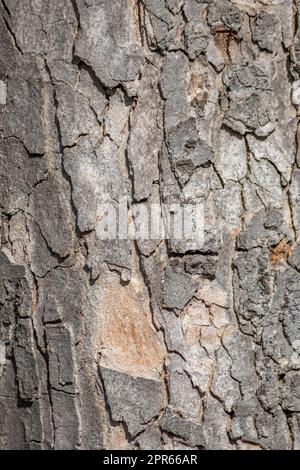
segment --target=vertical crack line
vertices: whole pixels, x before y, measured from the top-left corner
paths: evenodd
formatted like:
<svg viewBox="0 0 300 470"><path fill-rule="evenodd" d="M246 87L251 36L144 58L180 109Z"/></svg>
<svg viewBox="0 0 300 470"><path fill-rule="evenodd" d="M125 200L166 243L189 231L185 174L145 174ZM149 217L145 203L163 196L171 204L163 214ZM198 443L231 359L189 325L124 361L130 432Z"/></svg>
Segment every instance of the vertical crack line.
<svg viewBox="0 0 300 470"><path fill-rule="evenodd" d="M6 18L5 17L5 13L3 16L3 19L5 23L7 29L10 34L13 41L13 43L15 47L20 53L21 55L25 55L24 54L22 50L18 44L17 40L12 28L9 24ZM2 5L4 10L11 19L11 14L4 0L1 0Z"/></svg>
<svg viewBox="0 0 300 470"><path fill-rule="evenodd" d="M77 23L77 28L80 29L81 29L81 24L80 15L78 7L76 0L71 0L71 1L73 8Z"/></svg>
<svg viewBox="0 0 300 470"><path fill-rule="evenodd" d="M82 237L82 233L79 227L78 222L78 212L73 200L73 186L72 181L70 177L65 169L64 164L64 147L62 143L62 134L59 121L58 114L58 100L55 85L53 81L52 74L45 59L45 68L49 77L53 92L53 101L55 112L55 126L57 133L58 140L61 159L61 169L62 175L68 184L70 189L70 204L74 218L76 235L80 238Z"/></svg>
<svg viewBox="0 0 300 470"><path fill-rule="evenodd" d="M47 372L47 389L49 398L50 408L50 416L53 430L52 443L52 449L55 449L56 433L56 428L54 414L54 409L52 395L52 391L50 375L49 354L47 346L45 355ZM44 327L44 339L45 345L47 345L46 336L46 330Z"/></svg>
<svg viewBox="0 0 300 470"><path fill-rule="evenodd" d="M108 400L107 393L104 381L104 379L101 372L101 368L99 363L97 367L98 371L98 376L100 380L100 385L101 385L103 400L104 398L105 409L107 412L110 423L112 426L121 425L124 431L125 437L127 439L128 443L131 443L135 440L131 436L128 430L127 424L124 420L118 421L114 420L113 417L112 410Z"/></svg>

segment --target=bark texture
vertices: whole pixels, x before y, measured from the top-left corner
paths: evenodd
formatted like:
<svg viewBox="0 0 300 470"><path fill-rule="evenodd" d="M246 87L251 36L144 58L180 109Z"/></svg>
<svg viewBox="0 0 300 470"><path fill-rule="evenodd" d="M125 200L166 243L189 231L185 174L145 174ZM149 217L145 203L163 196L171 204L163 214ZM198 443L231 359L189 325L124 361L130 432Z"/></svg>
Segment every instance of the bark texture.
<svg viewBox="0 0 300 470"><path fill-rule="evenodd" d="M298 145L300 90L300 1L286 0L0 0L0 190L1 228L0 274L0 449L300 449L300 156ZM128 194L130 208L142 203L205 202L205 242L199 249L174 240L102 241L97 235L98 208L105 196L117 205L120 194Z"/></svg>

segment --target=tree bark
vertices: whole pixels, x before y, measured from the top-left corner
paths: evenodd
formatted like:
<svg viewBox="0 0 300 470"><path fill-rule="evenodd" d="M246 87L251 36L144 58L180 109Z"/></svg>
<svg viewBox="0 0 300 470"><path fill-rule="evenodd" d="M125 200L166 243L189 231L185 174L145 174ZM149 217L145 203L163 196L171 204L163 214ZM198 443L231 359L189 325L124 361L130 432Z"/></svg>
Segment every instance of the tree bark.
<svg viewBox="0 0 300 470"><path fill-rule="evenodd" d="M0 198L1 222L0 284L0 449L300 449L300 208L300 160L298 142L300 91L300 4L298 0L22 0L0 0ZM174 236L106 239L98 234L104 206L120 211L122 197L134 221L145 208L192 204L203 207L203 240L192 241Z"/></svg>

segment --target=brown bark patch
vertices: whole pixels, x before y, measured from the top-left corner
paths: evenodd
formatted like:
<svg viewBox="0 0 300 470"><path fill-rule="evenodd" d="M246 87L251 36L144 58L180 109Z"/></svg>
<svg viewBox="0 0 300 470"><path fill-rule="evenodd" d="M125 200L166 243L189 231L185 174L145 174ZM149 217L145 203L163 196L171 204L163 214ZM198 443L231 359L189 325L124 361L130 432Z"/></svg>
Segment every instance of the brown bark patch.
<svg viewBox="0 0 300 470"><path fill-rule="evenodd" d="M99 348L101 365L135 376L154 379L158 379L164 362L165 352L158 334L153 327L147 292L142 283L135 279L127 285L120 285L119 279L115 276L105 288L99 308L100 317L96 343Z"/></svg>
<svg viewBox="0 0 300 470"><path fill-rule="evenodd" d="M280 263L287 261L288 258L291 250L291 245L286 243L286 242L283 238L278 244L278 245L272 247L269 253L269 262L271 266L271 267L275 267Z"/></svg>
<svg viewBox="0 0 300 470"><path fill-rule="evenodd" d="M225 61L229 60L228 51L229 44L230 34L229 32L219 31L221 32L216 32L214 35L214 41L217 48L218 48L222 55L225 59Z"/></svg>
<svg viewBox="0 0 300 470"><path fill-rule="evenodd" d="M192 105L197 106L203 109L207 102L208 96L208 85L207 76L193 73L192 72L188 88L188 94Z"/></svg>

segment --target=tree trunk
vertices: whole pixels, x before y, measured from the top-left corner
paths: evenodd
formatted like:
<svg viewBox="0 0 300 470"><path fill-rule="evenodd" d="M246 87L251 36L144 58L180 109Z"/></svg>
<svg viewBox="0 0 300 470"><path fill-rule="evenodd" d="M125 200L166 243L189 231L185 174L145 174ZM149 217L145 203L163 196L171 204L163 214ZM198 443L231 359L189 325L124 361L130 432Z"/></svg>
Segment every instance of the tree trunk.
<svg viewBox="0 0 300 470"><path fill-rule="evenodd" d="M298 150L298 107L300 103L300 40L298 0L13 0L0 0L0 197L1 219L0 282L0 449L300 449L300 209L300 154ZM179 234L175 215L185 208L200 209L191 216L192 232ZM157 230L161 221L173 224L163 233ZM143 233L147 219L155 233ZM146 219L155 207L159 216Z"/></svg>

